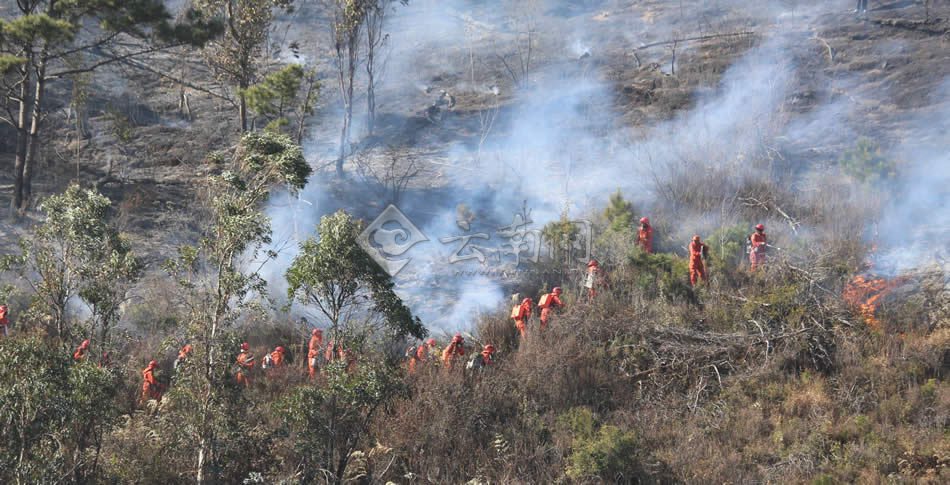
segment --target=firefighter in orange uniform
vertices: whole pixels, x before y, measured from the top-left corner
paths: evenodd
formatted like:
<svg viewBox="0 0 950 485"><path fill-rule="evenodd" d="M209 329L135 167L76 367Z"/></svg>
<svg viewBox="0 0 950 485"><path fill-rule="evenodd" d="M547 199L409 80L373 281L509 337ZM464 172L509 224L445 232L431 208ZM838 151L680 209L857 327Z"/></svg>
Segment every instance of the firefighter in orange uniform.
<svg viewBox="0 0 950 485"><path fill-rule="evenodd" d="M165 389L164 386L155 379L154 372L159 366L157 362L153 360L148 365L142 372L144 381L143 384L143 391L141 399L143 403L150 399L153 399L160 402Z"/></svg>
<svg viewBox="0 0 950 485"><path fill-rule="evenodd" d="M708 281L703 260L704 255L708 250L708 246L700 241L700 236L695 235L689 246L690 259L689 261L690 279L691 285L695 285L700 277L704 283L708 283Z"/></svg>
<svg viewBox="0 0 950 485"><path fill-rule="evenodd" d="M410 373L414 373L415 369L417 365L424 365L429 361L428 356L432 349L436 347L436 341L430 338L424 344L417 346L411 356L410 365Z"/></svg>
<svg viewBox="0 0 950 485"><path fill-rule="evenodd" d="M532 312L531 306L534 301L530 298L524 298L521 303L512 308L511 318L515 320L515 325L520 332L522 339L526 336L525 331L527 324Z"/></svg>
<svg viewBox="0 0 950 485"><path fill-rule="evenodd" d="M563 304L559 297L562 292L561 287L554 287L552 292L542 297L538 305L541 310L540 315L541 325L540 329L543 331L545 329L549 316L554 310L562 308Z"/></svg>
<svg viewBox="0 0 950 485"><path fill-rule="evenodd" d="M9 322L6 315L8 310L6 305L0 305L0 337L6 337L8 334L8 326Z"/></svg>
<svg viewBox="0 0 950 485"><path fill-rule="evenodd" d="M600 269L596 260L591 260L588 264L588 271L584 285L589 291L589 302L592 302L595 296L595 287L601 285L604 281L604 272Z"/></svg>
<svg viewBox="0 0 950 485"><path fill-rule="evenodd" d="M183 363L192 352L194 348L190 344L186 344L181 350L173 364L173 368L176 369Z"/></svg>
<svg viewBox="0 0 950 485"><path fill-rule="evenodd" d="M87 355L89 348L90 344L89 340L84 340L79 347L75 350L73 358L77 361L80 361L85 359Z"/></svg>
<svg viewBox="0 0 950 485"><path fill-rule="evenodd" d="M764 264L765 260L765 255L767 244L767 237L764 231L765 228L763 224L758 224L756 227L756 232L751 235L748 239L751 247L749 254L750 254L751 270L754 271L758 265Z"/></svg>
<svg viewBox="0 0 950 485"><path fill-rule="evenodd" d="M651 254L653 253L652 238L653 240L653 228L649 223L649 219L643 216L640 220L640 226L638 229L638 234L637 243L646 253Z"/></svg>
<svg viewBox="0 0 950 485"><path fill-rule="evenodd" d="M242 343L240 347L241 351L235 363L238 367L237 382L245 385L245 387L249 386L249 375L255 363L255 358L249 351L249 345L246 343Z"/></svg>
<svg viewBox="0 0 950 485"><path fill-rule="evenodd" d="M274 350L270 355L270 359L269 361L268 368L272 367L275 368L282 368L284 364L285 360L285 351L283 347L277 346Z"/></svg>
<svg viewBox="0 0 950 485"><path fill-rule="evenodd" d="M309 376L314 377L319 367L318 362L318 358L323 341L322 340L322 332L319 328L312 331L312 336L309 342L308 349L308 358Z"/></svg>
<svg viewBox="0 0 950 485"><path fill-rule="evenodd" d="M452 364L456 358L465 355L464 340L459 334L456 334L451 342L444 350L442 354L442 359L444 367L448 369L452 367Z"/></svg>

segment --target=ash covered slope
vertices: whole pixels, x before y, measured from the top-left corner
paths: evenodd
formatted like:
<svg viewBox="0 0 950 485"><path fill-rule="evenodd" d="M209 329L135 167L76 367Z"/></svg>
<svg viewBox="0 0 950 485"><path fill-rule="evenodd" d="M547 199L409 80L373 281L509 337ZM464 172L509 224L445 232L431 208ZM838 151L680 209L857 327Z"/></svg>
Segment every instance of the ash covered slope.
<svg viewBox="0 0 950 485"><path fill-rule="evenodd" d="M574 2L454 2L416 2L393 11L386 71L378 96L381 113L373 136L365 132L360 114L354 120L353 153L345 166L352 178L339 185L317 179L302 197L315 204L294 214L274 209L275 232L291 240L291 227L312 227L318 216L343 207L371 222L389 202L395 202L430 240L403 254L413 260L400 274L402 294L431 325L450 329L467 327L476 309L489 310L518 286L508 275L516 261L501 248L495 230L510 223L526 201L536 228L559 217L566 208L573 218L588 218L618 188L663 227L668 245L744 220L762 219L779 238L802 236L814 243L842 230L870 238L873 230L841 211L816 210L832 193L849 207L872 211L860 190L838 168L839 157L866 136L907 166L902 177L932 164L930 155L905 155L907 147L941 146L946 136L933 131L949 108L941 91L948 73L940 13L908 5L883 6L864 18L851 15L848 2L765 2L750 8L740 2L621 2L578 5ZM333 89L326 89L329 105L305 144L311 160L331 164L337 153L339 113ZM458 235L487 234L482 258L450 265ZM415 175L398 195L378 183L389 166ZM322 36L291 29L317 59ZM458 205L464 205L476 215L468 231L458 225ZM933 189L924 189L916 197L932 204ZM460 283L455 276L459 270L475 275ZM773 183L783 190L763 191Z"/></svg>

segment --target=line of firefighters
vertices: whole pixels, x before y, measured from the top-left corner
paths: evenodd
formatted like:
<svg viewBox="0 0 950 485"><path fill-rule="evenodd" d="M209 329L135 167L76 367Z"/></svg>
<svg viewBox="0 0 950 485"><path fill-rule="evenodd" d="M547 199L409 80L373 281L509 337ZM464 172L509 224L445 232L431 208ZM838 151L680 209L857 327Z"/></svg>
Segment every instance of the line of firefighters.
<svg viewBox="0 0 950 485"><path fill-rule="evenodd" d="M688 247L689 257L689 270L691 286L696 284L700 280L708 282L704 261L708 252L708 246L702 242L699 235L694 235ZM758 266L764 264L766 251L769 246L764 224L755 225L755 232L746 238L748 243L747 250L750 260L751 270L755 271ZM647 217L642 217L640 221L640 225L638 229L636 244L649 254L653 254L653 237L654 231ZM594 294L594 281L598 274L602 274L598 268L596 261L591 261L588 265L588 281L586 286L590 291L591 300Z"/></svg>
<svg viewBox="0 0 950 485"><path fill-rule="evenodd" d="M466 355L464 338L457 333L439 355L436 340L430 339L418 346L410 346L406 353L410 373L441 358L444 368L452 368L456 361ZM322 329L313 329L308 346L308 375L315 378L323 362L346 361L348 373L353 371L357 361L355 353L349 351L342 341L330 341L324 348ZM693 286L699 281L708 282L704 261L709 248L696 234L688 246L690 282ZM159 367L159 362L152 360L142 372L143 378L142 402L152 399L160 401L166 387L155 378L155 372ZM752 271L765 262L765 249L768 245L764 224L758 224L753 234L748 237L750 262ZM560 297L562 293L561 287L554 287L550 293L542 295L537 305L540 310L540 331L544 330L552 314L563 309L564 305ZM242 342L235 365L237 369L236 382L249 387L257 359L251 354L249 344ZM533 299L525 298L513 307L510 315L522 338L526 337L527 325L532 313ZM588 269L584 286L588 291L588 301L593 301L597 288L606 283L606 279L596 260L588 262ZM646 216L640 220L636 244L648 253L653 254L653 230ZM264 370L283 368L287 360L284 347L278 346L262 359L260 368ZM467 369L479 369L493 363L494 345L488 344L468 362ZM85 360L89 352L90 341L84 340L74 353L73 358L77 361ZM0 305L0 336L6 336L8 323L6 305ZM193 350L190 344L182 348L174 364L175 369L190 356ZM101 358L99 367L107 367L111 365L110 353L106 352ZM321 355L325 357L324 361L319 360Z"/></svg>

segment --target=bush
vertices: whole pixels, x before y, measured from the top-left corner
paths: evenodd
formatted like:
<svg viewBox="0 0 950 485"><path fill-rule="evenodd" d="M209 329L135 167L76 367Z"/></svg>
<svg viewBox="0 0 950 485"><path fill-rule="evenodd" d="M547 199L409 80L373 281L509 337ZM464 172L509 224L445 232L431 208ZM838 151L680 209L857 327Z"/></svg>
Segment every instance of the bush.
<svg viewBox="0 0 950 485"><path fill-rule="evenodd" d="M852 177L862 183L873 184L889 179L895 176L896 167L894 162L883 155L878 145L871 139L865 137L858 140L856 147L848 150L843 154L839 162L842 172Z"/></svg>
<svg viewBox="0 0 950 485"><path fill-rule="evenodd" d="M628 432L624 432L617 427L609 425L600 427L596 435L575 440L573 450L568 459L567 476L574 480L579 480L589 477L596 477L617 482L634 482L633 477L637 476L639 472L635 455L637 440L635 434Z"/></svg>

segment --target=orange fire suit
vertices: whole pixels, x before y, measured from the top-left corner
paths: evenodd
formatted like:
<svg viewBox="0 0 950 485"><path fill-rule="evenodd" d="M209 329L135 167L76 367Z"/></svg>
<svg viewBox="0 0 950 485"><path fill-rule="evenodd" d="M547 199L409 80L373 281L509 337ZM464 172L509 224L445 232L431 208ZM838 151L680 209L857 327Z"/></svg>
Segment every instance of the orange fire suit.
<svg viewBox="0 0 950 485"><path fill-rule="evenodd" d="M464 342L451 342L444 350L442 354L442 360L446 369L451 368L454 360L459 357L465 355Z"/></svg>
<svg viewBox="0 0 950 485"><path fill-rule="evenodd" d="M690 258L689 265L691 285L695 285L697 281L701 278L703 282L708 283L707 275L705 269L702 257L702 252L705 247L708 251L708 247L705 243L694 241L689 244Z"/></svg>
<svg viewBox="0 0 950 485"><path fill-rule="evenodd" d="M751 270L754 271L758 265L764 264L765 260L765 250L767 243L767 237L765 233L757 231L750 236L750 240L752 247L750 253Z"/></svg>
<svg viewBox="0 0 950 485"><path fill-rule="evenodd" d="M276 350L270 354L271 358L271 366L276 368L283 367L285 359L285 354Z"/></svg>
<svg viewBox="0 0 950 485"><path fill-rule="evenodd" d="M430 351L432 347L424 343L417 347L415 353L412 357L410 363L410 373L414 372L416 366L418 365L422 366L428 363L428 358Z"/></svg>
<svg viewBox="0 0 950 485"><path fill-rule="evenodd" d="M540 315L541 325L541 330L545 329L549 316L554 310L563 307L563 303L558 296L552 293L550 296L550 301L549 305L541 309Z"/></svg>
<svg viewBox="0 0 950 485"><path fill-rule="evenodd" d="M515 324L518 329L523 339L526 335L525 331L532 312L531 303L529 302L524 302L520 304L520 308L518 314L519 318L515 318Z"/></svg>
<svg viewBox="0 0 950 485"><path fill-rule="evenodd" d="M83 360L86 358L87 354L88 347L85 347L79 346L74 353L74 360L79 361L79 360Z"/></svg>
<svg viewBox="0 0 950 485"><path fill-rule="evenodd" d="M246 385L245 387L249 386L250 380L249 374L254 366L254 358L248 351L242 351L237 358L235 363L239 368L237 375L237 383Z"/></svg>
<svg viewBox="0 0 950 485"><path fill-rule="evenodd" d="M314 335L311 338L309 342L308 358L309 376L314 377L318 368L316 360L319 355L322 344L322 337Z"/></svg>
<svg viewBox="0 0 950 485"><path fill-rule="evenodd" d="M149 366L142 371L144 381L143 386L142 398L141 399L143 403L150 399L153 399L157 401L161 401L163 393L165 389L163 385L156 380L154 376L154 367Z"/></svg>
<svg viewBox="0 0 950 485"><path fill-rule="evenodd" d="M0 337L4 337L8 335L8 326L9 322L6 316L6 311L1 309L0 310Z"/></svg>
<svg viewBox="0 0 950 485"><path fill-rule="evenodd" d="M643 250L649 254L653 253L652 239L653 237L653 228L648 224L642 224L638 229L638 236L637 243Z"/></svg>

